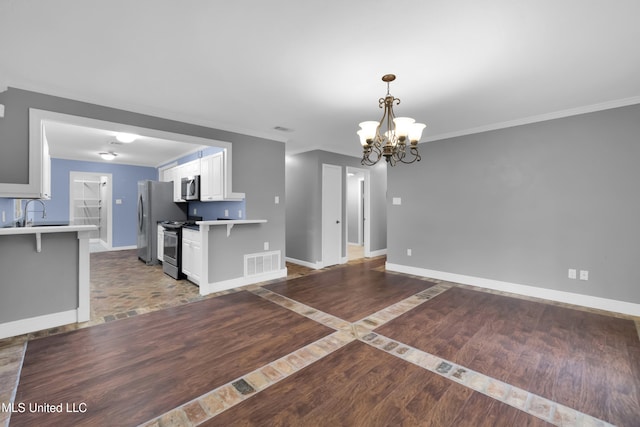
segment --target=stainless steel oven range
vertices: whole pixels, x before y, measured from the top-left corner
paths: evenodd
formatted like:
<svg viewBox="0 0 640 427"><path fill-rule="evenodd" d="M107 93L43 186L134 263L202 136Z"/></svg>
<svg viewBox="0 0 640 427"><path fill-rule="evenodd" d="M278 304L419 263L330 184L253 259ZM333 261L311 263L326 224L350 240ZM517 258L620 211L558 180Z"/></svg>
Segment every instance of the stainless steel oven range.
<svg viewBox="0 0 640 427"><path fill-rule="evenodd" d="M163 261L163 272L175 279L179 279L183 278L181 267L182 263L181 243L182 237L182 228L186 225L195 225L196 218L185 221L165 221L161 223L164 229L164 239L163 246L164 250ZM196 219L201 221L201 218Z"/></svg>

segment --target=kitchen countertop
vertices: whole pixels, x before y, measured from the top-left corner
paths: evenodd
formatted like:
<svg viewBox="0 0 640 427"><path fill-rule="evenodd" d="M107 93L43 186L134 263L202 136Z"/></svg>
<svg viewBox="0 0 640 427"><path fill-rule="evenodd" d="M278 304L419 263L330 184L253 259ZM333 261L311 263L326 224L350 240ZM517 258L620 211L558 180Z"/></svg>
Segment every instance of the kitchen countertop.
<svg viewBox="0 0 640 427"><path fill-rule="evenodd" d="M200 221L196 221L196 225L226 225L247 224L261 223L265 223L268 221L265 219L257 219L255 220L216 220Z"/></svg>
<svg viewBox="0 0 640 427"><path fill-rule="evenodd" d="M0 228L0 235L13 235L28 234L51 233L71 232L88 231L96 230L98 228L94 225L50 225L42 224L44 225L39 225L27 227L10 227Z"/></svg>

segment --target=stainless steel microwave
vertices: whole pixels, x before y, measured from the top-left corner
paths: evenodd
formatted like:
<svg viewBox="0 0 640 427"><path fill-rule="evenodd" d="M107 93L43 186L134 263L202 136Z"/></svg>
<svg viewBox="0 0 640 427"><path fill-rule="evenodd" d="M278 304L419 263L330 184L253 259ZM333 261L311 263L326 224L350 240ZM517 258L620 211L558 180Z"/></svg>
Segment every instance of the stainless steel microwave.
<svg viewBox="0 0 640 427"><path fill-rule="evenodd" d="M181 198L187 201L200 200L200 175L194 175L196 176L184 177L181 180Z"/></svg>

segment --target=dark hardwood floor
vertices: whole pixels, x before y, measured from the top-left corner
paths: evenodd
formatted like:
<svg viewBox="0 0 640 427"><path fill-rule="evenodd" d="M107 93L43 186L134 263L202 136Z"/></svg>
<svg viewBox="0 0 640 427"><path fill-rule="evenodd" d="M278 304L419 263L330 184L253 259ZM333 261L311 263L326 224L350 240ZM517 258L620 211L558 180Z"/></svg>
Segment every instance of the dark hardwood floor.
<svg viewBox="0 0 640 427"><path fill-rule="evenodd" d="M348 345L254 397L226 411L204 424L208 426L377 426L517 426L544 426L550 424L518 410L407 362L399 362L397 358L360 342L353 342Z"/></svg>
<svg viewBox="0 0 640 427"><path fill-rule="evenodd" d="M265 288L350 322L355 322L381 309L430 287L436 283L413 279L407 276L387 273L378 269L384 265L384 258L379 258L355 264L346 268L337 268L322 272L321 280L314 275L305 276L299 278L265 286Z"/></svg>
<svg viewBox="0 0 640 427"><path fill-rule="evenodd" d="M264 365L332 332L328 328L246 292L225 296L32 341L28 345L16 397L16 402L85 403L88 409L87 413L44 414L40 413L14 413L11 418L11 426L57 425L61 426L98 425L136 425L185 403L245 373Z"/></svg>
<svg viewBox="0 0 640 427"><path fill-rule="evenodd" d="M453 288L426 304L420 306L376 330L381 334L466 367L617 425L640 425L640 344L637 331L633 321L546 304L458 288Z"/></svg>
<svg viewBox="0 0 640 427"><path fill-rule="evenodd" d="M45 412L0 414L0 424L10 416L10 426L56 425L181 426L197 425L370 426L488 426L597 425L640 426L640 339L633 319L471 289L383 271L384 257L313 272L302 271L290 279L257 287L203 299L193 294L189 284L174 284L143 264L122 254L104 256L92 271L106 300L120 296L108 283L124 284L121 308L129 313L86 328L32 339L25 343L0 345L0 378L13 378L2 365L24 354L14 403L86 404L86 412L58 413ZM134 307L161 298L141 292L153 283L170 287L159 295L173 295L178 299L163 309L160 301L151 313ZM127 268L127 274L108 275L109 257ZM378 323L356 322L376 312ZM147 282L134 290L136 275ZM321 312L343 319L338 325ZM303 304L293 304L273 292Z"/></svg>

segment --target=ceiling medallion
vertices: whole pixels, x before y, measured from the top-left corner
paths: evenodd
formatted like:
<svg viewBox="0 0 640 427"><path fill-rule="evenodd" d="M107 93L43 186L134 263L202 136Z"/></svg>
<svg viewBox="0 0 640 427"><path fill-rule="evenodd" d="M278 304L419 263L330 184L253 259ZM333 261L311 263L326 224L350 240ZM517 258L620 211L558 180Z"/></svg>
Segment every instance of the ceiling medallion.
<svg viewBox="0 0 640 427"><path fill-rule="evenodd" d="M379 99L379 107L384 109L384 113L380 121L366 121L359 124L361 128L358 132L363 149L363 157L360 164L370 166L375 164L383 157L392 167L398 162L409 164L421 160L418 150L418 143L426 124L416 123L414 119L407 117L394 117L393 104L400 105L400 99L393 97L389 92L389 83L395 80L396 76L392 74L385 74L381 80L387 83L387 93L385 97Z"/></svg>

